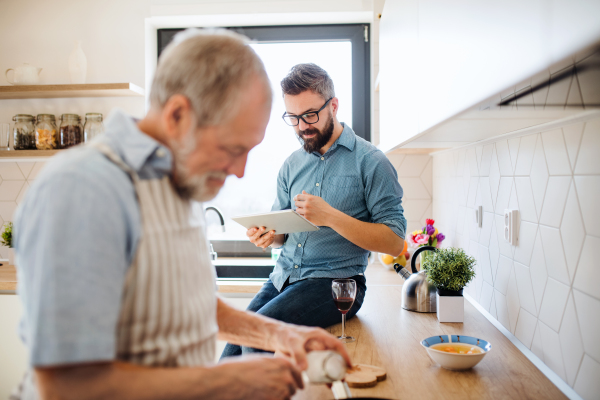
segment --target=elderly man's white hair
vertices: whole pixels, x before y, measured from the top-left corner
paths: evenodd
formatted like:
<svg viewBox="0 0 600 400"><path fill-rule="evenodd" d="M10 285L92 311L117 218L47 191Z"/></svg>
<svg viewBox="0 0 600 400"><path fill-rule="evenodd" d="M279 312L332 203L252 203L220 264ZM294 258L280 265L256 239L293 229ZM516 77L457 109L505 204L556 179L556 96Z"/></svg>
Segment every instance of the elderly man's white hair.
<svg viewBox="0 0 600 400"><path fill-rule="evenodd" d="M189 29L176 35L173 40L161 54L151 88L150 98L151 108L162 108L173 94L181 94L190 100L198 126L213 126L226 122L235 115L241 106L238 95L240 90L246 88L254 77L258 77L264 81L269 103L272 98L272 91L262 62L250 46L246 37L224 29Z"/></svg>

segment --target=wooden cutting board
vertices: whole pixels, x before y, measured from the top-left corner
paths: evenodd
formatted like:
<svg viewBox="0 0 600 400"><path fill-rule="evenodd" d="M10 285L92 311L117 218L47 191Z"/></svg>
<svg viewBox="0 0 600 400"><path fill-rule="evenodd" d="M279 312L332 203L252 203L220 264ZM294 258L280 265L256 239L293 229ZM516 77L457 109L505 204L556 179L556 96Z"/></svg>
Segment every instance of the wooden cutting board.
<svg viewBox="0 0 600 400"><path fill-rule="evenodd" d="M375 386L377 382L385 380L387 376L386 371L382 368L370 365L362 364L356 364L347 372L345 380L350 388L366 388Z"/></svg>

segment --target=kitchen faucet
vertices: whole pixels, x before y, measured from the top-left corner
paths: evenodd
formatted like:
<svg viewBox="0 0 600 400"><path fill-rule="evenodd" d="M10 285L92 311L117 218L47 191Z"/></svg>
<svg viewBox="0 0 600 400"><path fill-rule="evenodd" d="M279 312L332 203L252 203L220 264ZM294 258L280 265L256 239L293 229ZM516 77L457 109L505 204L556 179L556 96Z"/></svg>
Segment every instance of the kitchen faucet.
<svg viewBox="0 0 600 400"><path fill-rule="evenodd" d="M223 216L221 212L218 208L213 206L210 206L205 208L204 213L205 211L205 218L206 216L207 212L212 211L216 212L220 220L221 226L221 232L225 232L225 224ZM217 252L215 252L212 243L208 242L210 243L210 257L213 262L217 259Z"/></svg>
<svg viewBox="0 0 600 400"><path fill-rule="evenodd" d="M207 213L212 210L212 211L216 212L220 220L221 226L221 232L225 232L225 222L223 216L221 212L218 208L213 206L210 206L205 208L205 217Z"/></svg>

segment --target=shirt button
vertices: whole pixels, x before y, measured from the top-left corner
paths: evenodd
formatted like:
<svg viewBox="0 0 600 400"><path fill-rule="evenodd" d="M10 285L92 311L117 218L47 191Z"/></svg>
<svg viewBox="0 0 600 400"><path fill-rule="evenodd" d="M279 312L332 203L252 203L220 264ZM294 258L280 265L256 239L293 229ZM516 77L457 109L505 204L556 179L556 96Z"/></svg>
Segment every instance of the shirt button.
<svg viewBox="0 0 600 400"><path fill-rule="evenodd" d="M301 245L299 242L298 247L302 247L302 243Z"/></svg>
<svg viewBox="0 0 600 400"><path fill-rule="evenodd" d="M160 158L161 158L165 157L166 153L164 152L166 151L161 148L159 148L156 152L156 156Z"/></svg>
<svg viewBox="0 0 600 400"><path fill-rule="evenodd" d="M323 157L321 157L321 160L325 160L325 158Z"/></svg>
<svg viewBox="0 0 600 400"><path fill-rule="evenodd" d="M317 188L319 186L321 185L318 183L316 183Z"/></svg>
<svg viewBox="0 0 600 400"><path fill-rule="evenodd" d="M293 267L297 269L298 267L298 265L296 265Z"/></svg>

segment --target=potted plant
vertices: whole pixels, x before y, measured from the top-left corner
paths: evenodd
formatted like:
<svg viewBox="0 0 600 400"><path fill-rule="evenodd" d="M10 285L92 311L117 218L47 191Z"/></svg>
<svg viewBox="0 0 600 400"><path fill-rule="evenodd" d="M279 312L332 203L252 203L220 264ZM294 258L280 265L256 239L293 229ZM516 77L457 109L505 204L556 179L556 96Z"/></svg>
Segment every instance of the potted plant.
<svg viewBox="0 0 600 400"><path fill-rule="evenodd" d="M1 235L1 239L0 240L1 244L9 248L9 263L10 265L14 265L14 251L12 247L12 236L13 224L12 222L8 222L4 224L4 230Z"/></svg>
<svg viewBox="0 0 600 400"><path fill-rule="evenodd" d="M474 267L477 261L472 257L467 255L462 249L449 247L440 249L436 252L432 252L431 255L424 264L423 268L426 272L428 281L435 285L437 289L436 297L437 303L437 317L440 322L463 322L464 318L464 305L463 288L475 277L475 272Z"/></svg>

